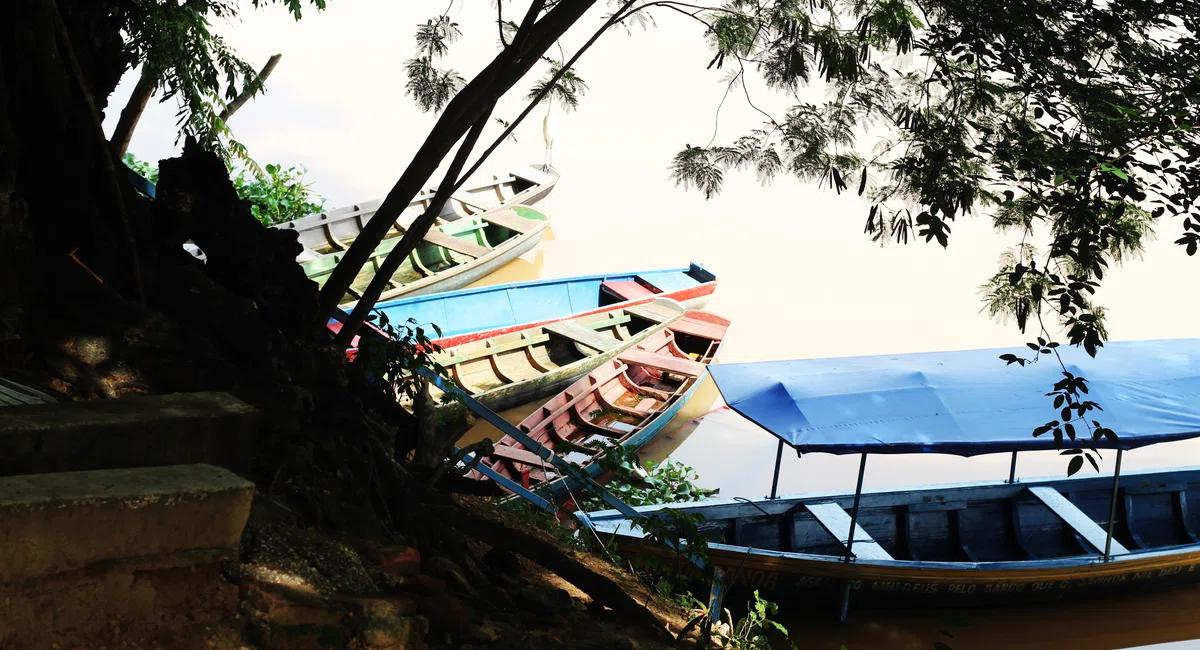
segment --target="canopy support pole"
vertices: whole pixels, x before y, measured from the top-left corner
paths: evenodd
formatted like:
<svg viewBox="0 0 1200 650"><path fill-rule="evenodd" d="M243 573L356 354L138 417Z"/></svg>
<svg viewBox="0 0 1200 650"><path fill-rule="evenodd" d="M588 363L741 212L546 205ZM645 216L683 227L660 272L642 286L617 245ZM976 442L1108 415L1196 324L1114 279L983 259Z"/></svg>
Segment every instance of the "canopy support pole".
<svg viewBox="0 0 1200 650"><path fill-rule="evenodd" d="M784 441L780 438L778 445L771 490L769 499L773 500L777 498L777 489L780 472L782 456L784 449Z"/></svg>
<svg viewBox="0 0 1200 650"><path fill-rule="evenodd" d="M1008 483L1011 484L1015 483L1015 475L1017 463L1017 452L1013 451L1011 459L1010 472L1008 480Z"/></svg>
<svg viewBox="0 0 1200 650"><path fill-rule="evenodd" d="M867 458L867 454L863 453L861 457L855 495L851 515L851 519L846 547L846 553L844 561L848 563L853 560L852 549L859 511L862 490ZM839 614L839 621L843 622L847 619L851 584L848 580L844 587L842 601Z"/></svg>
<svg viewBox="0 0 1200 650"><path fill-rule="evenodd" d="M1111 500L1107 535L1104 552L1104 561L1107 562L1111 560L1111 546L1114 530L1117 505L1120 472L1123 450L1118 449L1116 457Z"/></svg>

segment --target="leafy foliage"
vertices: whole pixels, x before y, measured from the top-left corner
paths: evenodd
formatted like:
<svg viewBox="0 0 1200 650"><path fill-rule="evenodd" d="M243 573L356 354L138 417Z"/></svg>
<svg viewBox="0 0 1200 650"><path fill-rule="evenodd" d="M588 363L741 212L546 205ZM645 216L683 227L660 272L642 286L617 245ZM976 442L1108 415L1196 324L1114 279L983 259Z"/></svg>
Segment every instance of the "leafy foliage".
<svg viewBox="0 0 1200 650"><path fill-rule="evenodd" d="M461 34L457 24L449 20L448 16L443 15L435 19L431 19L419 26L416 34L417 56L405 62L405 69L407 77L406 95L411 95L423 112L441 110L466 83L464 78L453 69L438 69L434 63L448 54L449 47Z"/></svg>
<svg viewBox="0 0 1200 650"><path fill-rule="evenodd" d="M126 153L123 158L124 164L132 170L153 184L157 184L158 178L158 168L150 163L139 159L133 153Z"/></svg>
<svg viewBox="0 0 1200 650"><path fill-rule="evenodd" d="M659 463L645 462L646 476L638 476L637 469L642 464L635 451L618 444L591 445L602 450L596 461L606 472L612 472L613 478L606 487L609 492L627 504L634 506L651 505L699 501L713 495L717 491L698 487L695 482L699 477L693 468L681 463L665 460ZM584 510L599 510L607 507L598 497L588 495L579 505Z"/></svg>
<svg viewBox="0 0 1200 650"><path fill-rule="evenodd" d="M442 349L428 335L426 329L411 318L398 326L393 325L385 314L379 313L377 317L373 315L369 318L385 336L362 336L355 363L362 363L367 376L383 384L389 393L399 399L414 402L422 389L424 379L418 374L419 368L428 368L442 376L449 376L447 370L432 357ZM435 324L430 324L437 336L441 337L441 329Z"/></svg>
<svg viewBox="0 0 1200 650"><path fill-rule="evenodd" d="M118 4L126 52L129 56L131 68L141 66L154 74L162 100L175 99L180 106L176 117L181 135L192 135L204 146L219 154L229 164L234 158L253 165L244 146L232 139L232 133L219 116L225 104L247 90L262 91L262 85L254 68L240 57L223 39L211 31L211 19L233 20L238 12L238 4L230 0L149 0L145 2ZM304 4L301 0L281 0L295 18L300 19ZM274 4L274 0L252 0L253 7ZM325 0L310 0L319 11L325 8Z"/></svg>
<svg viewBox="0 0 1200 650"><path fill-rule="evenodd" d="M570 111L577 108L581 98L588 89L586 82L573 71L562 69L562 62L546 57L541 58L550 65L547 73L531 90L526 96L526 100L531 101L537 100L539 96L545 93L541 101L548 102L557 101L564 110Z"/></svg>
<svg viewBox="0 0 1200 650"><path fill-rule="evenodd" d="M994 317L1014 319L1024 333L1032 322L1038 339L1051 342L1060 330L1068 343L1095 355L1104 342L1103 311L1092 298L1109 267L1139 255L1161 217L1181 217L1183 233L1176 241L1190 256L1200 250L1200 166L1200 137L1193 126L1200 115L1200 43L1194 3L1172 0L1151 5L1134 0L1019 0L998 13L988 5L960 0L803 3L792 0L731 0L696 16L705 23L714 67L732 69L735 78L755 69L770 89L795 97L798 89L818 79L828 85L831 100L819 105L798 101L778 118L760 110L765 123L728 146L685 147L671 163L676 184L713 196L721 191L725 172L753 168L764 183L780 172L827 185L839 193L852 187L872 201L864 229L876 242L922 240L948 246L953 222L962 216L989 211L995 227L1020 239L982 290L986 308ZM1110 439L1092 419L1083 421L1092 439ZM1030 342L1033 347L1058 358L1057 348ZM861 146L864 134L882 136L870 147ZM915 55L908 65L892 55Z"/></svg>
<svg viewBox="0 0 1200 650"><path fill-rule="evenodd" d="M312 193L307 185L303 183L304 168L289 167L285 169L280 164L268 164L261 168L263 175L255 175L252 170L242 170L233 180L233 185L240 198L249 201L252 213L263 225L268 227L322 211L324 199ZM152 183L158 183L158 167L139 159L133 153L126 153L123 163Z"/></svg>
<svg viewBox="0 0 1200 650"><path fill-rule="evenodd" d="M265 226L272 226L322 211L324 200L315 196L309 191L310 186L303 183L304 170L291 167L285 169L279 164L269 164L263 167L264 174L259 176L243 172L233 179L235 189L240 197L250 202L253 215Z"/></svg>

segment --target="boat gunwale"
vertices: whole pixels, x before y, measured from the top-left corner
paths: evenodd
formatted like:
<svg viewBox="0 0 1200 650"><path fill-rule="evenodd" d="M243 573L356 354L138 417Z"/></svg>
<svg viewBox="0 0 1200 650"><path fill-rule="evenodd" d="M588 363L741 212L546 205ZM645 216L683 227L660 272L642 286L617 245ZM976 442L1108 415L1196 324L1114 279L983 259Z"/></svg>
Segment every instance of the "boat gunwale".
<svg viewBox="0 0 1200 650"><path fill-rule="evenodd" d="M918 570L992 572L1004 572L1073 567L1107 566L1133 561L1194 554L1200 556L1200 542L1148 549L1131 550L1127 553L1111 556L1106 562L1102 552L1036 560L960 561L902 560L871 560L855 558L852 563L846 563L844 555L829 555L777 550L733 544L711 542L707 545L710 550L770 560L790 560L821 565ZM664 504L634 507L641 514L667 509L684 511L715 507L788 505L783 512L801 507L804 503L824 500L853 498L851 493L828 491L824 492L782 495L773 500L766 498L741 500L737 498L715 499L683 504ZM897 495L915 492L931 492L937 490L971 488L1004 488L1023 489L1040 485L1060 485L1064 483L1103 480L1109 478L1088 476L1075 478L1041 477L1012 483L1002 480L940 484L907 489L877 488L862 491L863 496ZM620 530L629 520L617 510L604 510L590 513L576 512L577 519L596 532L611 535L619 540L643 546L653 554L660 549L642 544L645 536L631 526L625 531ZM1200 465L1179 468L1140 470L1123 474L1125 478L1200 473ZM783 564L779 568L787 573L800 573Z"/></svg>

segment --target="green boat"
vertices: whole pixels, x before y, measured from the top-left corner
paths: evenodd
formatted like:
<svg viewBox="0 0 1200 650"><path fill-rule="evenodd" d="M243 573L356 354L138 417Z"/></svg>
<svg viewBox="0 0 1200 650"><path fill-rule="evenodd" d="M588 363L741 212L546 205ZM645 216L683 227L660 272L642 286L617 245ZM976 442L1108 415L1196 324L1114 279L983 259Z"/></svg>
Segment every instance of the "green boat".
<svg viewBox="0 0 1200 650"><path fill-rule="evenodd" d="M492 273L537 245L549 224L548 217L536 209L523 205L514 205L433 227L389 280L380 300L428 294L462 288ZM375 250L355 279L343 300L342 308L351 309L373 279L388 255L401 240L401 235L384 240ZM345 254L339 252L321 256L302 263L307 276L322 286Z"/></svg>

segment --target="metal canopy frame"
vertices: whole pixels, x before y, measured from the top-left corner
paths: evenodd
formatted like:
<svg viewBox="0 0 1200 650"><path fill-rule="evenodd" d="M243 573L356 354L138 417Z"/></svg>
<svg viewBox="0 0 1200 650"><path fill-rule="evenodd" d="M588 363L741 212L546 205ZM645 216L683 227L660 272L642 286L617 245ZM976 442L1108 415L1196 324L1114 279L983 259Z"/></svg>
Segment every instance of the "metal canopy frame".
<svg viewBox="0 0 1200 650"><path fill-rule="evenodd" d="M1105 563L1111 561L1111 547L1114 535L1121 466L1123 449L1117 448L1106 540L1102 558ZM851 515L850 527L843 561L848 563L854 560L852 549L857 524L868 453L863 452L861 456ZM783 452L785 445L792 446L779 438L769 499L774 500L779 498L777 493ZM844 622L848 614L850 591L850 585L848 581L844 587L839 612L839 620ZM1016 484L1017 451L1012 451L1011 456L1010 471L1007 483ZM797 449L797 456L801 455Z"/></svg>

